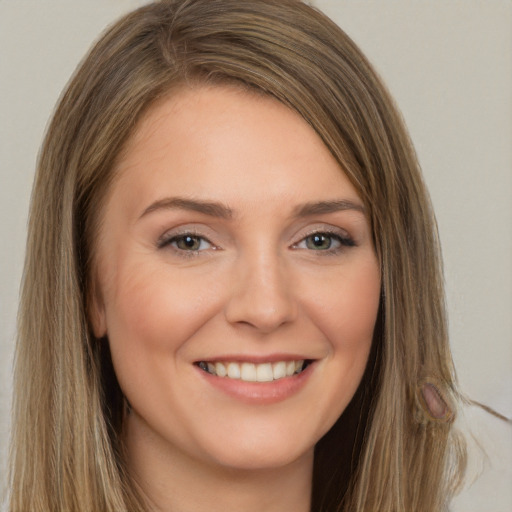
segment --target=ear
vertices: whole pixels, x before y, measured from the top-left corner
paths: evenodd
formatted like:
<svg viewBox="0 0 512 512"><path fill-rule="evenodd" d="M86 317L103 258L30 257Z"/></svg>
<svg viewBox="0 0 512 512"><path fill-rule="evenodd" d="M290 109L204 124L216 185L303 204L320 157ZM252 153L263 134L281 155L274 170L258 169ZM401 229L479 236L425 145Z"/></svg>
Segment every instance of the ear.
<svg viewBox="0 0 512 512"><path fill-rule="evenodd" d="M88 302L88 314L90 323L95 337L99 339L105 337L107 334L107 327L106 316L103 298L100 288L96 283L92 283Z"/></svg>

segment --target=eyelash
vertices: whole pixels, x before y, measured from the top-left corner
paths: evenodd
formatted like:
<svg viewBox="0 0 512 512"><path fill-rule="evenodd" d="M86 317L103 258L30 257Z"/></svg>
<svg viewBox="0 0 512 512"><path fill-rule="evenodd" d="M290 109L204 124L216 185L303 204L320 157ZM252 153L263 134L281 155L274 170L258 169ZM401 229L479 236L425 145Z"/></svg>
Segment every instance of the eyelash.
<svg viewBox="0 0 512 512"><path fill-rule="evenodd" d="M298 243L293 245L293 248L299 248L298 246L303 243L307 243L307 240L313 237L325 237L331 239L331 246L333 239L340 244L336 248L329 247L325 249L317 249L319 250L310 249L311 251L320 253L321 256L335 255L341 252L347 248L353 247L356 245L354 240L347 235L343 235L336 231L324 230L314 230L301 239Z"/></svg>
<svg viewBox="0 0 512 512"><path fill-rule="evenodd" d="M213 243L205 237L193 231L187 231L182 233L168 235L164 235L158 240L157 245L158 249L162 249L169 246L178 254L183 257L193 257L198 255L203 250L197 249L182 249L178 247L173 245L179 243L179 241L189 238L193 239L198 240L200 244L204 242L208 243L212 247L210 248L216 249Z"/></svg>
<svg viewBox="0 0 512 512"><path fill-rule="evenodd" d="M210 240L200 234L193 231L187 231L182 233L162 236L157 243L158 250L169 246L178 254L182 257L195 257L206 249L183 249L174 245L187 238L193 239L201 243L205 242L210 245L213 250L218 249ZM332 246L332 240L336 241L339 245L333 248L329 246L328 248L315 250L308 247L304 247L314 252L317 252L324 256L337 254L345 249L356 245L354 241L351 237L342 235L337 232L326 230L315 230L305 236L297 243L292 246L293 249L300 249L299 245L303 243L307 243L307 240L314 236L330 238Z"/></svg>

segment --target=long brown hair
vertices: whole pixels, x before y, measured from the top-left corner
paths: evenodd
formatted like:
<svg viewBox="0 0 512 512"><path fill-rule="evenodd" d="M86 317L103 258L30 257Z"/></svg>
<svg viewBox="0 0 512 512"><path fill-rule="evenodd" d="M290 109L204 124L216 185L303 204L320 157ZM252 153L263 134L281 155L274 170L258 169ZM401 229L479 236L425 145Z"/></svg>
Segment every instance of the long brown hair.
<svg viewBox="0 0 512 512"><path fill-rule="evenodd" d="M346 34L319 11L297 0L166 0L148 5L122 18L108 30L81 64L62 97L46 135L34 184L20 310L15 372L15 391L11 472L11 512L101 511L110 512L146 510L127 474L119 434L122 424L122 396L111 364L108 343L95 339L89 325L87 304L93 291L92 274L98 218L120 151L151 104L183 83L235 84L273 96L299 113L317 132L354 185L365 205L382 271L382 297L371 357L358 392L340 419L316 447L312 511L442 512L463 472L464 446L451 427L458 396L447 336L441 264L434 217L414 151L397 108L370 64Z"/></svg>

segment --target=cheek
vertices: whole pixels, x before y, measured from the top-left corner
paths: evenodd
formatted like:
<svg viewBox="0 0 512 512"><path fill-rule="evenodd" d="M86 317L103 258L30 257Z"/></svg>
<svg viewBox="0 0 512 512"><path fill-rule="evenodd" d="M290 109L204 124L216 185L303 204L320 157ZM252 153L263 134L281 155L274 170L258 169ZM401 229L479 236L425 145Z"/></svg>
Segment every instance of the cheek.
<svg viewBox="0 0 512 512"><path fill-rule="evenodd" d="M371 348L380 299L380 274L377 262L372 257L368 262L343 268L328 280L323 280L323 286L310 287L307 306L310 316L321 331L327 344L328 355L325 364L322 368L322 397L319 406L320 424L325 428L320 432L321 436L331 427L343 412L355 393L364 373Z"/></svg>
<svg viewBox="0 0 512 512"><path fill-rule="evenodd" d="M353 351L355 356L360 350L367 353L372 339L379 306L381 285L379 267L373 256L366 261L362 260L359 264L340 271L335 277L324 281L324 287L317 287L317 293L308 293L310 308L317 324L322 330L326 338L330 343L333 352L342 351L349 354Z"/></svg>
<svg viewBox="0 0 512 512"><path fill-rule="evenodd" d="M154 268L140 265L127 265L119 270L116 276L115 285L110 289L106 299L106 323L113 357L119 361L129 359L145 358L174 353L206 322L214 315L219 307L214 288L205 285L202 279L185 279L163 267Z"/></svg>

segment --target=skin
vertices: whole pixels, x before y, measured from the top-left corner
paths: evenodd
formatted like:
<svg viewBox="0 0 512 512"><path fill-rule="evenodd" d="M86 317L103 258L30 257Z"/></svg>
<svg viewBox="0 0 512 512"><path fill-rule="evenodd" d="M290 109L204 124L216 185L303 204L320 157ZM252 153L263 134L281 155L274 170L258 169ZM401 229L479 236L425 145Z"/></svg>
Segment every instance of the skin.
<svg viewBox="0 0 512 512"><path fill-rule="evenodd" d="M130 470L156 511L235 511L309 511L314 445L338 419L358 387L367 361L379 303L380 275L367 220L358 194L318 136L299 115L272 98L229 87L196 86L179 90L151 107L126 147L117 166L117 176L107 197L96 251L97 289L93 306L93 326L97 336L107 335L118 380L132 408L124 423ZM272 403L231 396L211 384L211 378L197 366L197 362L227 357L260 361L274 357L302 357L313 360L303 385L291 395ZM187 201L215 203L214 208L192 207ZM184 244L184 234L193 236L191 249ZM321 234L320 248L314 244L313 233ZM321 202L323 207L304 208Z"/></svg>

